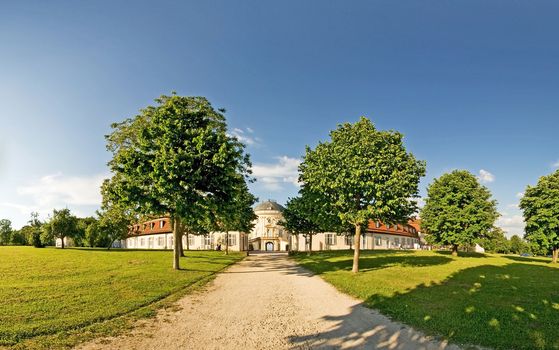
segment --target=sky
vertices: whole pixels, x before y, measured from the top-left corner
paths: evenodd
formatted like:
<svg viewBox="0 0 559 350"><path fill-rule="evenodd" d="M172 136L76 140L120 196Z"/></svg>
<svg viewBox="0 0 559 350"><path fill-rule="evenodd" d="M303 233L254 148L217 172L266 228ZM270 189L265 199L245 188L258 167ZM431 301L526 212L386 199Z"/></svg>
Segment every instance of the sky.
<svg viewBox="0 0 559 350"><path fill-rule="evenodd" d="M9 218L16 229L25 224L31 211L38 211L45 220L54 208L68 207L79 216L93 215L100 202L99 183L109 175L104 136L111 131L110 124L136 115L140 109L154 103L156 97L176 91L179 95L206 96L216 108L226 108L230 131L246 143L257 182L250 187L260 200L274 199L283 204L297 193L297 167L307 145L313 147L340 123L357 121L360 116L368 116L380 130L394 129L404 134L406 149L427 163L427 174L419 184L422 197L433 179L453 169L471 170L492 192L502 215L498 222L510 235L523 233L522 215L517 206L525 187L559 168L559 48L557 44L559 3L555 1L242 1L0 1L0 218Z"/></svg>

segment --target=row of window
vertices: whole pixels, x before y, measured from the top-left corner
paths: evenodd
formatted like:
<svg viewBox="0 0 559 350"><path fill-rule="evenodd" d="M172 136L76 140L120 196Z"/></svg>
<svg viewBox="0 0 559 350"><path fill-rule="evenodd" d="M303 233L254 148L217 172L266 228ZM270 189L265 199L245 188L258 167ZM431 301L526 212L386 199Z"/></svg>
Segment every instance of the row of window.
<svg viewBox="0 0 559 350"><path fill-rule="evenodd" d="M146 247L146 242L148 248L153 248L155 242L159 248L165 248L165 237L161 236L159 237L139 237L139 243L137 248ZM213 233L208 235L204 236L204 246L212 246L214 241L214 237ZM237 236L232 234L228 235L228 246L235 246L237 243ZM195 235L189 235L188 240L189 247L195 245ZM173 238L171 235L168 239L168 243L167 247L173 247ZM134 244L138 241L131 239L129 241L129 247L134 249Z"/></svg>
<svg viewBox="0 0 559 350"><path fill-rule="evenodd" d="M393 246L397 247L402 246L411 246L416 243L419 243L418 239L413 238L401 237L394 237L393 241L387 238L385 240L387 246ZM325 244L331 246L337 244L337 235L333 233L326 233L325 236ZM344 236L344 243L349 246L353 245L353 236ZM376 235L375 240L375 246L383 246L382 237ZM366 244L366 235L362 235L362 245L365 246Z"/></svg>

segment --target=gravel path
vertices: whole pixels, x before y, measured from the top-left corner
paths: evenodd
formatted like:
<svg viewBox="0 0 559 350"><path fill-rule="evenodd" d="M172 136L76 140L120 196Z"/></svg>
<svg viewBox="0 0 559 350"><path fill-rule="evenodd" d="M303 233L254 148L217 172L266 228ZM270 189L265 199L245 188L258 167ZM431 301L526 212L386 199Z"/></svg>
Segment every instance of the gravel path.
<svg viewBox="0 0 559 350"><path fill-rule="evenodd" d="M406 326L391 321L385 317L363 306L360 301L344 295L318 277L299 267L284 254L254 254L222 273L203 290L187 296L177 302L178 311L163 311L153 320L144 321L129 334L116 338L99 340L82 345L79 349L312 349L316 348L327 349L459 349L457 346L433 340Z"/></svg>

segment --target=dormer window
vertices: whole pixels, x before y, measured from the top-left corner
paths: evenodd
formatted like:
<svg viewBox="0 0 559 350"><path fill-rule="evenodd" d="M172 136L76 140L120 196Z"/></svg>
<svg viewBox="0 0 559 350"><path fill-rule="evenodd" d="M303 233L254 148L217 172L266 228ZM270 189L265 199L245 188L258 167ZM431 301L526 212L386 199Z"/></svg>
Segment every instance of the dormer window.
<svg viewBox="0 0 559 350"><path fill-rule="evenodd" d="M165 223L164 220L160 220L159 224L159 228L163 228Z"/></svg>

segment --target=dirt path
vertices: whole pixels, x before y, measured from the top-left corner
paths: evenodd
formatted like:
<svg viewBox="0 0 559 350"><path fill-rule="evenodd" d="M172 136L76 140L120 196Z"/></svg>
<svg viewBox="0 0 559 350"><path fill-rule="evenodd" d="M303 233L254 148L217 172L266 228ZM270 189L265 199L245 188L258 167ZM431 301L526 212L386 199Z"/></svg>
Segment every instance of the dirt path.
<svg viewBox="0 0 559 350"><path fill-rule="evenodd" d="M185 297L178 302L179 311L162 311L156 319L147 321L131 333L121 337L84 344L80 349L313 349L459 349L455 346L431 340L410 328L393 322L373 311L362 306L361 302L342 294L318 277L299 267L284 255L272 254L259 254L249 257L221 274L204 290Z"/></svg>

